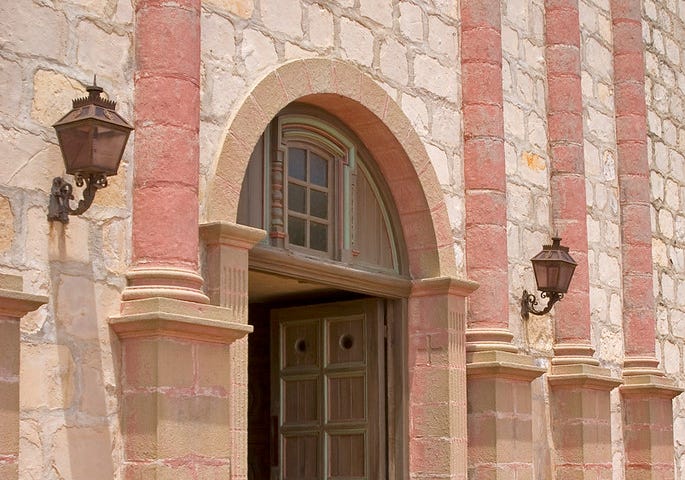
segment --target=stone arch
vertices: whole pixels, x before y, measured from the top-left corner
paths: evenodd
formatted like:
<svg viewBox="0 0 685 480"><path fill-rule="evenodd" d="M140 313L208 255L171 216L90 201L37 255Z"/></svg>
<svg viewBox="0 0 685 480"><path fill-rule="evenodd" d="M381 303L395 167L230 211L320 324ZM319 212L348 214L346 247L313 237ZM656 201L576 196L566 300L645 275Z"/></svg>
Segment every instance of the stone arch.
<svg viewBox="0 0 685 480"><path fill-rule="evenodd" d="M305 59L286 63L265 76L246 98L230 122L214 173L209 182L205 204L205 220L235 222L242 181L254 146L270 121L287 105L295 100L316 106L338 117L358 136L375 159L395 202L407 248L410 274L414 279L442 276L454 276L457 272L454 256L452 233L443 194L427 153L420 139L402 110L381 87L356 67L338 60L322 59Z"/></svg>

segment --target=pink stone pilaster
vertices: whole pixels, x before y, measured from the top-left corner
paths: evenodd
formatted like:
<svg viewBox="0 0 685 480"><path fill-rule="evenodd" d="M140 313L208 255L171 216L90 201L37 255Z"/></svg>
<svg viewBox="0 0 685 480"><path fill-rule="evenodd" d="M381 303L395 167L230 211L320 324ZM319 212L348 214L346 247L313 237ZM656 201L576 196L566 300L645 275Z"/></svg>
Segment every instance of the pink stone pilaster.
<svg viewBox="0 0 685 480"><path fill-rule="evenodd" d="M19 458L19 414L20 410L19 397L20 353L20 320L25 314L38 308L47 302L47 297L27 294L22 292L22 281L21 277L0 274L0 477L4 480L18 480L19 476L18 462Z"/></svg>
<svg viewBox="0 0 685 480"><path fill-rule="evenodd" d="M232 223L215 222L202 225L200 230L205 249L204 271L209 298L212 304L233 309L235 321L248 325L248 251L266 236L266 231ZM230 458L232 466L231 480L247 480L248 388L248 342L246 337L238 340L229 346L228 361L225 367L229 370L230 382L228 404L230 420Z"/></svg>
<svg viewBox="0 0 685 480"><path fill-rule="evenodd" d="M598 364L591 358L594 351L590 343L590 315L586 202L583 144L583 112L580 67L580 31L578 0L557 1L545 0L545 53L547 68L548 98L548 137L551 160L551 193L554 225L556 232L570 248L570 253L578 264L569 290L564 299L555 306L555 362Z"/></svg>
<svg viewBox="0 0 685 480"><path fill-rule="evenodd" d="M658 363L655 357L655 308L652 284L652 234L650 218L650 186L647 150L647 128L645 90L644 47L642 36L642 2L638 0L612 0L611 7L614 48L614 80L618 173L621 213L623 297L623 321L626 358L624 364L625 374L646 373L658 374Z"/></svg>
<svg viewBox="0 0 685 480"><path fill-rule="evenodd" d="M501 19L500 2L492 0L467 0L461 2L462 101L464 122L464 157L466 264L468 276L481 286L469 297L467 318L468 324L468 349L500 349L514 351L508 329L508 289L501 287L508 284L506 176L505 167L502 76Z"/></svg>
<svg viewBox="0 0 685 480"><path fill-rule="evenodd" d="M466 378L465 321L465 298L476 288L476 284L447 277L414 281L408 305L408 412L410 420L409 433L409 479L437 478L466 480L467 475Z"/></svg>
<svg viewBox="0 0 685 480"><path fill-rule="evenodd" d="M200 65L200 0L183 0L176 2L161 2L157 0L135 0L135 141L134 145L135 165L133 198L132 267L128 275L129 287L122 293L125 301L160 296L204 303L208 301L202 290L202 279L198 274L198 214Z"/></svg>

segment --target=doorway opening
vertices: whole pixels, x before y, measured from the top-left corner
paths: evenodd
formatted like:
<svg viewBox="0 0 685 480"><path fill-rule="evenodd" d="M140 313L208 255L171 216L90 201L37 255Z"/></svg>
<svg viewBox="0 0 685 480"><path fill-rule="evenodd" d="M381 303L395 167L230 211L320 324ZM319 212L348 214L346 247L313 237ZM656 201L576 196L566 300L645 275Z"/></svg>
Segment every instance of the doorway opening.
<svg viewBox="0 0 685 480"><path fill-rule="evenodd" d="M364 294L290 277L251 270L249 320L255 329L248 338L248 479L297 480L403 478L406 466L406 403L406 299L377 294ZM287 292L287 285L298 286ZM261 252L257 246L255 256Z"/></svg>

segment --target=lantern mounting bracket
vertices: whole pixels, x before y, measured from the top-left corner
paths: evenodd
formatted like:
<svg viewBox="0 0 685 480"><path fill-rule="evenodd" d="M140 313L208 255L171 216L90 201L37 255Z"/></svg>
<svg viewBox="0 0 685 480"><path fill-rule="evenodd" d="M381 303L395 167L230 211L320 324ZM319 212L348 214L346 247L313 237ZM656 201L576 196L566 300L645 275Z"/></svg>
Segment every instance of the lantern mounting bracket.
<svg viewBox="0 0 685 480"><path fill-rule="evenodd" d="M521 315L523 319L528 320L530 314L539 315L543 315L550 312L554 304L563 298L564 294L556 292L541 292L541 298L548 298L548 303L541 311L535 308L538 304L538 300L534 294L529 294L527 290L524 290L521 300Z"/></svg>
<svg viewBox="0 0 685 480"><path fill-rule="evenodd" d="M72 110L65 115L54 125L63 159L66 173L74 176L76 187L83 187L83 198L79 200L75 208L70 205L74 199L73 186L63 178L57 177L53 179L49 201L47 217L49 221L58 221L65 224L69 222L69 215L82 215L92 204L97 191L108 186L108 176L116 175L131 131L133 127L115 111L116 102L102 96L103 88L98 86L94 77L93 84L85 88L89 96L72 100Z"/></svg>
<svg viewBox="0 0 685 480"><path fill-rule="evenodd" d="M83 191L83 199L79 200L78 204L76 208L71 208L70 201L74 199L73 192L73 186L61 177L56 177L53 179L48 210L48 221L59 221L65 224L69 222L69 215L79 215L86 211L92 204L97 190L106 187L108 184L107 176L101 173L99 174L75 174L75 182L77 187L82 187L85 183L86 187Z"/></svg>

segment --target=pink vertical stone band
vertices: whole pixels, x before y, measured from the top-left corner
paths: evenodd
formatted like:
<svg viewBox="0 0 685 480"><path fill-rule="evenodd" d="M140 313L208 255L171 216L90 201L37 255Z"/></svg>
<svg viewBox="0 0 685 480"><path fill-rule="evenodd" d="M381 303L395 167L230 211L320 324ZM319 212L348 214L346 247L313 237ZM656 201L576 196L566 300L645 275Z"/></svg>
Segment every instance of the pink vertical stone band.
<svg viewBox="0 0 685 480"><path fill-rule="evenodd" d="M511 338L508 333L508 289L500 287L508 284L508 266L506 221L507 217L502 78L501 16L499 0L466 0L461 2L461 25L462 93L464 128L464 164L466 236L466 265L469 278L480 284L480 288L469 297L468 312L468 330L488 330L479 334L479 340L508 342Z"/></svg>
<svg viewBox="0 0 685 480"><path fill-rule="evenodd" d="M551 191L554 223L558 234L570 248L570 253L578 264L566 299L555 306L557 318L555 351L559 356L590 357L593 351L590 345L590 318L586 199L583 146L583 113L580 68L580 32L578 4L577 0L546 0L545 5L546 30L545 35L548 90L548 138L551 156Z"/></svg>
<svg viewBox="0 0 685 480"><path fill-rule="evenodd" d="M130 288L124 294L125 300L155 295L205 302L207 298L198 293L203 282L198 274L198 219L200 52L200 0L180 0L176 2L165 2L158 0L138 0L135 5L136 51L135 92L135 171L133 196L132 271L129 277Z"/></svg>
<svg viewBox="0 0 685 480"><path fill-rule="evenodd" d="M650 187L647 151L647 134L645 88L644 46L642 38L641 1L632 0L613 0L611 4L614 44L614 81L618 168L618 178L620 193L622 245L623 307L624 337L627 366L654 368L658 365L655 358L655 323L652 269L652 235L650 219Z"/></svg>

